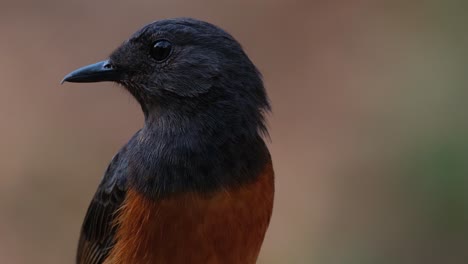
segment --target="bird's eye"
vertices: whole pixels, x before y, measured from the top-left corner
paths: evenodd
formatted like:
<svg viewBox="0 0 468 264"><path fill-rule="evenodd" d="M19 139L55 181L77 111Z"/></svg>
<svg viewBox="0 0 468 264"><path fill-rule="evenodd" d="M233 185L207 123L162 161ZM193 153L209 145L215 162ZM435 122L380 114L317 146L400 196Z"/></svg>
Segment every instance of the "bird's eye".
<svg viewBox="0 0 468 264"><path fill-rule="evenodd" d="M169 41L165 40L159 40L155 42L150 52L152 57L157 61L162 61L166 59L171 53L172 48L172 44Z"/></svg>

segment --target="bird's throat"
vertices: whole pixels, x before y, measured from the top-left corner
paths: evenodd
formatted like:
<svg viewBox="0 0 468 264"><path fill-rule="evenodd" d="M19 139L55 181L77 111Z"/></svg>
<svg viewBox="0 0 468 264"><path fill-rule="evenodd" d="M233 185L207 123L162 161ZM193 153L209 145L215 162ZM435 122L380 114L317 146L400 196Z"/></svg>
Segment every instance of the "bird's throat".
<svg viewBox="0 0 468 264"><path fill-rule="evenodd" d="M152 198L167 197L176 194L186 192L208 193L216 191L222 188L228 188L244 184L253 181L261 170L270 160L270 155L261 136L257 133L253 134L246 132L247 128L231 126L226 122L207 122L206 117L202 116L202 120L197 120L198 117L186 118L168 115L152 119L147 119L146 125L129 143L129 157L131 181L140 192Z"/></svg>

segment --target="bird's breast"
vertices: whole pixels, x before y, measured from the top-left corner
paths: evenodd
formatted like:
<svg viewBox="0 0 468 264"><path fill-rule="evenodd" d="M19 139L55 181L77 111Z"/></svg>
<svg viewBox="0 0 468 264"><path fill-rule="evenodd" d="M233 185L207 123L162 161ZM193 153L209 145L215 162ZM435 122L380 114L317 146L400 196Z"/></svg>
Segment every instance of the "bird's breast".
<svg viewBox="0 0 468 264"><path fill-rule="evenodd" d="M244 264L255 263L272 213L274 187L272 166L270 161L264 168L261 174L253 181L237 187L221 189L209 194L202 194L191 192L155 201L148 198L132 189L129 190L123 204L118 213L116 224L118 227L116 235L116 243L105 263L110 264L133 263L146 264L144 263L173 264L181 263L202 264Z"/></svg>

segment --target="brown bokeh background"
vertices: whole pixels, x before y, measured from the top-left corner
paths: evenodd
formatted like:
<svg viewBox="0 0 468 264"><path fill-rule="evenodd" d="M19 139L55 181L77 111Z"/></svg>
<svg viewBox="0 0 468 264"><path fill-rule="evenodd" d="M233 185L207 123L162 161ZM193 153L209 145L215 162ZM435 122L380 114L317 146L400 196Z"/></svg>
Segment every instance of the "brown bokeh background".
<svg viewBox="0 0 468 264"><path fill-rule="evenodd" d="M89 202L110 159L142 124L142 115L137 104L123 89L108 83L58 85L61 78L71 70L104 58L136 29L154 20L171 17L188 16L205 20L223 27L236 37L262 72L273 106L269 121L271 140L269 144L274 160L277 189L273 219L258 263L372 264L377 263L468 263L468 95L467 60L468 34L466 30L468 5L461 1L345 1L293 1L279 0L241 1L115 1L1 0L0 7L0 263L73 263L80 226Z"/></svg>

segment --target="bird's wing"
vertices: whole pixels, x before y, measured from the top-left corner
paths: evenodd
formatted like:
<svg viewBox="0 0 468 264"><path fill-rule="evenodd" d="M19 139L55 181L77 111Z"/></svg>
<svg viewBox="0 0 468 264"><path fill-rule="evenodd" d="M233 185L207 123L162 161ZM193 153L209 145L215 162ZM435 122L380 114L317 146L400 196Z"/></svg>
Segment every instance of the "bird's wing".
<svg viewBox="0 0 468 264"><path fill-rule="evenodd" d="M116 213L122 204L126 193L126 169L127 167L126 152L125 146L112 160L96 193L87 211L83 224L78 245L77 260L77 264L99 264L103 263L115 243L114 239L115 233L117 228L114 223L114 218Z"/></svg>

